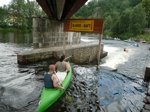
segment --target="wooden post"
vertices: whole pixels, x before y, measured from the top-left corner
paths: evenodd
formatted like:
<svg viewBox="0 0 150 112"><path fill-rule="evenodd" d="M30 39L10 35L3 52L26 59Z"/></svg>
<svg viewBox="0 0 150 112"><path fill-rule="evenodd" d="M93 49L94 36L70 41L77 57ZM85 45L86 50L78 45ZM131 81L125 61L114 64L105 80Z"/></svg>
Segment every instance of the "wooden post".
<svg viewBox="0 0 150 112"><path fill-rule="evenodd" d="M150 80L150 66L147 66L145 72L144 80L145 82L149 82Z"/></svg>
<svg viewBox="0 0 150 112"><path fill-rule="evenodd" d="M100 34L99 42L98 49L98 58L97 56L98 60L97 65L99 65L101 52L101 46L102 34Z"/></svg>
<svg viewBox="0 0 150 112"><path fill-rule="evenodd" d="M66 43L66 32L64 32L63 45L63 54L65 55Z"/></svg>

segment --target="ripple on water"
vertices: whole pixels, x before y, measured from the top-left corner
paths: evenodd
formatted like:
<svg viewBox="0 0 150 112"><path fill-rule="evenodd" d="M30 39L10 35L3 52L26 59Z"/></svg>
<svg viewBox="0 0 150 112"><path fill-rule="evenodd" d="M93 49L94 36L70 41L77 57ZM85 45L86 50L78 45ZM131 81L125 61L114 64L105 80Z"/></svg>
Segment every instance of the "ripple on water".
<svg viewBox="0 0 150 112"><path fill-rule="evenodd" d="M144 97L144 92L146 92L146 88L141 85L142 79L136 77L130 77L124 76L120 74L106 70L100 69L96 72L96 67L82 66L75 65L71 64L73 68L73 73L71 81L69 87L66 91L67 95L71 96L73 103L67 101L65 96L65 94L52 106L45 112L49 112L88 112L112 112L112 110L118 112L126 112L131 111L136 112L140 110L143 106L142 101ZM8 66L0 68L1 75L0 76L0 95L2 95L0 98L0 112L14 111L17 112L36 112L42 88L43 88L43 75L45 71L48 71L48 66L50 63L54 63L54 61L49 61L49 60L36 63L28 65L17 65L14 56L9 56L9 60L4 57L3 58L3 64ZM3 45L3 48L14 51L15 46L11 50L12 45L7 44L5 48ZM24 48L21 47L20 49L18 48L15 49L15 53L20 51ZM7 65L8 61L13 64ZM0 60L1 63L1 57Z"/></svg>
<svg viewBox="0 0 150 112"><path fill-rule="evenodd" d="M65 111L69 111L70 110L74 112L78 112L76 111L83 112L85 111L92 112L98 111L103 112L112 112L112 110L116 112L124 112L132 110L133 111L140 111L141 108L142 110L143 104L144 93L147 89L141 85L142 84L137 82L141 82L142 79L136 78L131 76L129 78L120 74L106 70L101 69L98 71L96 71L96 68L94 68L76 67L78 68L73 68L73 75L72 79L71 84L67 90L67 93L72 96L73 102L74 103L67 103L67 105L61 105L66 102L66 100L61 100L64 98L60 98L61 102L62 104L58 104L60 106L59 109L56 109L55 105L50 108L47 112L50 111L61 112L60 110L65 108L66 107Z"/></svg>

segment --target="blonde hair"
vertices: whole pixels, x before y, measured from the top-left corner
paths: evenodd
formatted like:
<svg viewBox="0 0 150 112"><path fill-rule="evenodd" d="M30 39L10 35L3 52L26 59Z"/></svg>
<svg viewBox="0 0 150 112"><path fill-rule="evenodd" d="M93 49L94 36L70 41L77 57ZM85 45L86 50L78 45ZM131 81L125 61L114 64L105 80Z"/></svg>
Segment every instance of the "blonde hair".
<svg viewBox="0 0 150 112"><path fill-rule="evenodd" d="M49 70L54 70L55 68L55 66L53 65L49 65Z"/></svg>

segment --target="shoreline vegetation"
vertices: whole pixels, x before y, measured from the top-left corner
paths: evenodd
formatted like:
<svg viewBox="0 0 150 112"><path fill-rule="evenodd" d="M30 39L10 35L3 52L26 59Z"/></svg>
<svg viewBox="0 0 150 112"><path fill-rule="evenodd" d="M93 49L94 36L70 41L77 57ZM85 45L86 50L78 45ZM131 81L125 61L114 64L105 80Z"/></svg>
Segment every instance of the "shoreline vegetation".
<svg viewBox="0 0 150 112"><path fill-rule="evenodd" d="M12 27L8 27L4 28L0 27L0 32L15 32L28 33L32 33L32 29L24 29Z"/></svg>
<svg viewBox="0 0 150 112"><path fill-rule="evenodd" d="M32 33L32 29L23 29L19 28L21 29L14 27L8 27L4 28L0 27L0 33L3 32L1 33L6 32L6 33L9 32L13 32L28 33ZM150 43L150 34L146 33L142 34L140 34L134 37L135 42L136 41L140 39L144 39L149 45ZM119 39L123 40L130 39L128 38L133 37L129 34L126 33L123 35L118 36L122 38ZM104 36L110 36L111 38L111 33L105 32L104 31ZM112 35L113 38L112 39L116 38Z"/></svg>
<svg viewBox="0 0 150 112"><path fill-rule="evenodd" d="M116 39L127 40L134 39L135 41L140 39L144 39L146 42L150 44L150 13L149 15L150 8L150 4L148 4L150 0L124 0L123 2L120 0L111 0L111 2L108 1L110 0L92 0L85 4L77 11L77 12L73 14L71 18L73 19L94 18L104 18L103 35L107 37L111 37L113 39L118 38ZM0 7L0 32L32 32L32 15L44 17L47 17L47 15L42 9L41 11L41 6L36 1L24 0L11 0L11 1L8 5Z"/></svg>
<svg viewBox="0 0 150 112"><path fill-rule="evenodd" d="M138 36L137 34L136 39L145 39L145 40L149 45L150 43L150 35L148 34L141 35L143 34L139 35Z"/></svg>
<svg viewBox="0 0 150 112"><path fill-rule="evenodd" d="M150 32L148 32L136 35L137 36L133 36L133 35L129 33L125 33L120 35L117 35L114 37L115 36L111 33L113 32L104 32L105 37L106 36L115 38L116 37L117 37L122 40L127 40L131 38L134 38L134 41L138 41L140 39L144 39L149 45L150 43ZM150 30L149 29L149 31L150 31Z"/></svg>

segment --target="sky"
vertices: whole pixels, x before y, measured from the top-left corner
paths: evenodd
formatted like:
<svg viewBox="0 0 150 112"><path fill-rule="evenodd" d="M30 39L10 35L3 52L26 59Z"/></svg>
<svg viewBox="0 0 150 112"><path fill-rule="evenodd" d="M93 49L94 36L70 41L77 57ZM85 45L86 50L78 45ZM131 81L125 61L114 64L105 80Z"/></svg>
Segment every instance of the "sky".
<svg viewBox="0 0 150 112"><path fill-rule="evenodd" d="M0 0L0 6L7 5L9 4L11 0Z"/></svg>
<svg viewBox="0 0 150 112"><path fill-rule="evenodd" d="M13 0L0 0L0 6L7 5ZM29 1L34 1L32 0L31 0Z"/></svg>
<svg viewBox="0 0 150 112"><path fill-rule="evenodd" d="M7 5L12 1L10 0L0 0L0 6ZM86 4L90 1L91 0L88 0L88 2Z"/></svg>

